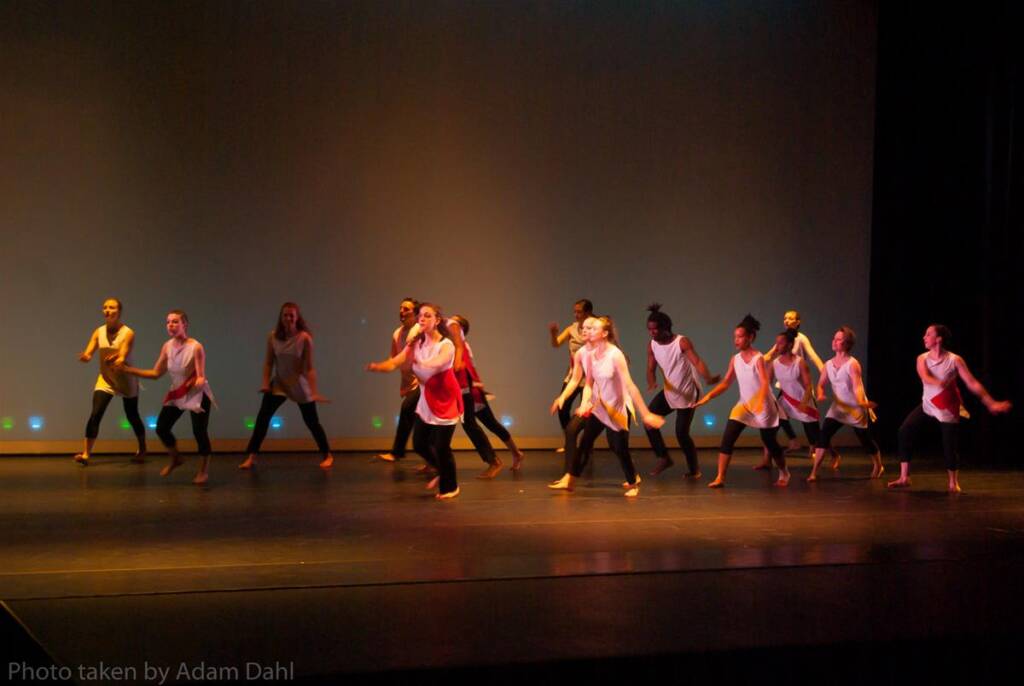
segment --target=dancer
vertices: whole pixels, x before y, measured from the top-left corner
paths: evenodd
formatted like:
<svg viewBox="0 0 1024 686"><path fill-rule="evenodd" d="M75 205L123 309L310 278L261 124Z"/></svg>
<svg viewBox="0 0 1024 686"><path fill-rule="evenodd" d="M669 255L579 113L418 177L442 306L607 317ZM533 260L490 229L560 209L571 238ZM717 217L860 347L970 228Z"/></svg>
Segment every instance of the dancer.
<svg viewBox="0 0 1024 686"><path fill-rule="evenodd" d="M618 458L626 478L623 484L625 497L635 497L639 494L640 478L635 469L628 447L629 423L635 407L639 409L645 425L651 428L660 428L664 423L664 418L650 412L630 376L625 357L619 348L608 341L614 326L608 317L586 319L588 339L594 343L589 353L580 357L586 382L581 403L576 413L585 419L579 449L567 442L566 451L572 469L548 487L553 489L573 491L575 479L580 477L592 451L593 443L602 431L606 432L609 446Z"/></svg>
<svg viewBox="0 0 1024 686"><path fill-rule="evenodd" d="M121 368L126 373L143 378L158 379L168 372L171 377L171 388L164 398L164 404L158 417L156 433L168 451L170 462L159 472L164 478L183 463L172 430L173 426L185 411L189 411L194 435L201 460L197 473L193 480L193 484L202 485L208 481L208 467L211 450L211 444L208 434L209 412L214 399L205 372L205 352L203 346L188 334L188 317L183 310L171 310L166 317L166 328L170 339L162 346L159 356L152 369L146 370L125 365Z"/></svg>
<svg viewBox="0 0 1024 686"><path fill-rule="evenodd" d="M909 474L910 462L917 439L926 426L934 425L929 417L937 422L940 429L948 478L948 492L960 494L958 442L960 416L967 416L963 408L957 380L962 379L967 388L979 398L991 414L1008 413L1012 408L1011 402L994 400L985 388L971 373L963 359L946 348L952 338L950 330L944 325L934 324L927 327L923 339L926 352L917 357L916 369L923 385L922 403L910 412L899 429L898 440L900 460L900 477L888 483L889 488L905 488L911 485Z"/></svg>
<svg viewBox="0 0 1024 686"><path fill-rule="evenodd" d="M298 404L304 422L311 433L323 457L319 467L326 469L332 467L333 459L325 432L319 421L316 402L329 402L319 394L317 387L317 376L313 363L313 337L296 303L286 302L280 308L278 322L268 337L260 391L262 399L251 438L247 448L247 458L239 465L239 469L250 469L255 466L257 456L274 414L288 398Z"/></svg>
<svg viewBox="0 0 1024 686"><path fill-rule="evenodd" d="M503 463L497 455L484 432L476 421L475 414L475 404L472 393L474 380L469 370L471 363L463 328L459 317L451 317L445 323L448 333L455 347L453 370L458 381L462 395L464 413L462 426L478 454L488 467L476 477L485 480L495 478L503 468Z"/></svg>
<svg viewBox="0 0 1024 686"><path fill-rule="evenodd" d="M409 437L413 428L416 407L420 398L420 389L418 380L411 370L411 361L401 368L400 383L400 396L402 400L399 416L391 451L375 455L378 459L391 463L404 458ZM419 304L414 298L405 298L400 302L399 313L400 326L393 332L391 339L390 357L396 357L405 347L416 323Z"/></svg>
<svg viewBox="0 0 1024 686"><path fill-rule="evenodd" d="M817 445L820 436L819 413L815 405L815 399L809 367L805 359L795 354L795 345L798 335L796 329L788 328L776 336L776 343L771 352L774 358L768 368L769 376L775 378L780 389L778 401L785 415L800 422L803 426L805 435L812 446ZM832 468L838 468L838 457L836 457Z"/></svg>
<svg viewBox="0 0 1024 686"><path fill-rule="evenodd" d="M656 371L660 366L665 386L651 401L649 406L652 413L665 417L676 411L675 433L686 460L688 469L686 478L700 479L697 450L689 433L697 400L702 392L697 376L698 372L708 384L719 382L720 376L711 376L706 364L697 353L692 343L686 336L672 333L672 319L661 310L661 304L655 303L648 308L647 328L651 338L647 358L647 390L654 390L657 384ZM647 435L653 450L659 459L650 474L655 477L674 464L670 456L660 431L647 428Z"/></svg>
<svg viewBox="0 0 1024 686"><path fill-rule="evenodd" d="M718 472L716 477L709 485L712 489L723 487L736 440L746 426L759 429L762 442L779 469L779 475L776 486L787 487L790 478L782 448L777 443L776 436L780 415L776 400L769 390L769 380L763 356L751 346L761 325L748 313L734 331L734 345L738 352L731 358L725 378L696 403L698 408L728 389L734 380L739 381L740 401L733 408L723 434L718 461Z"/></svg>
<svg viewBox="0 0 1024 686"><path fill-rule="evenodd" d="M793 330L796 335L791 353L797 357L809 359L815 366L819 374L823 371L823 363L807 336L799 330L802 322L800 313L795 310L789 310L784 313L783 323L786 330ZM786 452L796 452L800 450L800 444L796 437L795 430L788 419L782 418L779 425L788 437ZM770 362L774 360L775 348L771 348L765 355L765 361ZM756 469L766 469L769 463L767 454L764 460L754 467ZM834 466L838 467L840 456L833 448ZM812 454L815 443L808 437ZM777 397L781 400L781 394Z"/></svg>
<svg viewBox="0 0 1024 686"><path fill-rule="evenodd" d="M825 401L824 386L826 382L831 383L833 399L816 444L811 474L806 481L813 482L817 480L817 472L825 451L831 447L831 439L843 424L851 426L872 462L871 478L879 478L884 472L879 448L869 430L870 422L874 420L874 404L867 399L862 378L861 367L858 361L849 354L856 342L855 332L847 325L837 330L832 340L832 349L835 354L825 365L825 373L821 375L817 387L817 401Z"/></svg>
<svg viewBox="0 0 1024 686"><path fill-rule="evenodd" d="M99 426L106 409L114 396L121 396L126 417L137 439L137 451L130 461L137 463L143 462L146 454L145 431L138 409L138 383L136 379L121 372L119 368L129 360L134 341L134 331L121 322L122 304L119 299L111 298L103 301L102 308L105 324L94 331L79 358L83 362L89 362L94 354L98 354L99 371L92 398L92 410L86 426L83 452L74 456L75 462L87 467L98 435Z"/></svg>
<svg viewBox="0 0 1024 686"><path fill-rule="evenodd" d="M569 352L569 366L562 385L563 391L572 377L574 369L574 359L577 352L586 342L581 329L582 323L589 317L593 316L593 303L587 299L581 299L574 304L574 322L559 333L557 324L553 322L549 324L550 339L552 347L559 347L568 342ZM572 405L582 392L581 388L577 388L560 407L558 414L561 427L564 431L572 416Z"/></svg>
<svg viewBox="0 0 1024 686"><path fill-rule="evenodd" d="M462 386L464 376L468 385L468 391L463 388L463 401L464 409L463 428L476 446L478 442L472 438L477 431L493 454L490 443L476 422L477 417L487 429L504 443L513 456L512 470L517 471L521 469L524 454L517 446L508 429L498 421L489 405L488 397L474 362L472 350L465 338L469 333L470 322L462 315L455 315L449 321L449 330L455 339L456 335L452 323L458 330L462 338L463 346L462 360L464 369L462 373L456 372ZM477 478L493 478L501 468L501 461L495 455L495 461ZM498 469L491 472L496 463Z"/></svg>
<svg viewBox="0 0 1024 686"><path fill-rule="evenodd" d="M413 433L414 448L439 474L427 485L428 490L438 487L437 499L449 499L459 495L455 462L451 447L451 441L455 426L462 418L463 412L461 391L453 370L455 350L444 323L440 308L430 303L422 303L418 311L418 332L414 338L401 352L385 361L370 363L366 370L376 372L389 372L399 368L408 361L412 362L412 371L420 382L421 392L417 405Z"/></svg>

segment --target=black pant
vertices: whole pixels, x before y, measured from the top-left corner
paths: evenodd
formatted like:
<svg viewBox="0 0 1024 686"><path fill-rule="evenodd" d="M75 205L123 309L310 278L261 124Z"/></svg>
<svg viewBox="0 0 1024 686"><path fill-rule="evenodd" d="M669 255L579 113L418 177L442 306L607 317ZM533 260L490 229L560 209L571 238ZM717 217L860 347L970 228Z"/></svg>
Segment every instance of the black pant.
<svg viewBox="0 0 1024 686"><path fill-rule="evenodd" d="M583 420L583 434L578 450L574 444L566 444L566 455L572 466L570 472L575 477L581 476L592 452L593 444L602 431L606 431L609 446L618 458L626 478L627 483L632 484L636 483L636 471L630 454L628 445L629 431L625 429L621 430L613 430L607 427L595 416L591 415Z"/></svg>
<svg viewBox="0 0 1024 686"><path fill-rule="evenodd" d="M498 421L485 398L483 408L475 411L475 416L486 428L500 440L506 444L511 438L510 432Z"/></svg>
<svg viewBox="0 0 1024 686"><path fill-rule="evenodd" d="M564 429L564 467L563 474L567 473L571 473L574 456L578 451L577 444L578 436L583 430L586 423L586 419L574 413ZM590 455L580 456L584 463L589 460Z"/></svg>
<svg viewBox="0 0 1024 686"><path fill-rule="evenodd" d="M582 393L584 380L581 379L580 383L575 390L566 400L558 412L559 421L563 430L565 430L573 416L572 406L576 399L580 397ZM569 383L563 382L561 389L563 391Z"/></svg>
<svg viewBox="0 0 1024 686"><path fill-rule="evenodd" d="M414 426L416 416L415 411L420 398L421 391L418 386L403 398L391 453L398 460L405 456L407 443Z"/></svg>
<svg viewBox="0 0 1024 686"><path fill-rule="evenodd" d="M440 493L448 493L453 491L458 487L455 462L451 447L451 441L456 425L434 425L426 423L417 415L414 422L413 435L413 443L415 451L437 470L440 480Z"/></svg>
<svg viewBox="0 0 1024 686"><path fill-rule="evenodd" d="M937 424L940 429L944 456L947 470L954 471L959 469L958 443L959 439L959 422L949 423L941 422L925 413L920 404L906 417L898 432L898 447L901 462L910 462L915 444L921 432L927 430L927 426Z"/></svg>
<svg viewBox="0 0 1024 686"><path fill-rule="evenodd" d="M252 454L258 453L268 430L271 420L276 412L287 399L286 396L269 393L263 393L261 405L247 449L247 453ZM319 451L325 454L330 453L330 448L324 430L319 422L316 402L298 403L303 420L316 442Z"/></svg>
<svg viewBox="0 0 1024 686"><path fill-rule="evenodd" d="M823 425L819 439L816 443L816 449L827 449L831 448L831 439L844 424L833 418L826 418ZM857 437L865 451L867 455L874 455L879 452L879 447L871 435L870 428L852 427Z"/></svg>
<svg viewBox="0 0 1024 686"><path fill-rule="evenodd" d="M650 412L663 416L668 416L671 412L676 411L675 433L680 446L685 456L689 474L696 474L699 470L698 456L695 445L689 433L693 417L695 412L695 408L685 408L679 409L670 407L665 397L664 391L660 391L652 400L649 405ZM646 428L646 432L653 450L659 458L668 458L668 452L659 429Z"/></svg>
<svg viewBox="0 0 1024 686"><path fill-rule="evenodd" d="M89 439L97 438L100 423L109 404L114 396L104 391L95 390L92 399L92 410L85 429L85 437ZM126 417L132 428L137 439L140 450L145 450L145 432L144 425L138 411L138 398L122 397Z"/></svg>
<svg viewBox="0 0 1024 686"><path fill-rule="evenodd" d="M489 465L496 464L497 456L486 435L476 420L475 405L471 393L464 393L462 397L464 406L463 419L463 428L482 460Z"/></svg>
<svg viewBox="0 0 1024 686"><path fill-rule="evenodd" d="M198 454L206 456L212 452L210 440L208 434L208 428L211 403L209 396L204 394L201 405L202 412L190 412L193 433L197 443ZM156 433L163 444L167 447L172 447L176 445L176 440L171 430L176 422L186 411L171 405L164 405L158 417Z"/></svg>
<svg viewBox="0 0 1024 686"><path fill-rule="evenodd" d="M731 455L736 441L742 432L746 427L746 425L734 419L729 419L724 432L720 448L720 452L726 454ZM777 461L782 457L783 451L776 438L777 431L777 427L759 429L761 439L763 444L768 450L773 459Z"/></svg>

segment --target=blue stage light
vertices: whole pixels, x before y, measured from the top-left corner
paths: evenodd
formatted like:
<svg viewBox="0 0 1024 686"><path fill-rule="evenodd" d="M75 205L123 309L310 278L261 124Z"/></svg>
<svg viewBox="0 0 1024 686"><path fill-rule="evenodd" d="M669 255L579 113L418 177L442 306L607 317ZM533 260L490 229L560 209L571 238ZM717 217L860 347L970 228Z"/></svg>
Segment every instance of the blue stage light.
<svg viewBox="0 0 1024 686"><path fill-rule="evenodd" d="M278 430L282 428L283 424L283 419L276 416L271 419L270 425L272 429Z"/></svg>
<svg viewBox="0 0 1024 686"><path fill-rule="evenodd" d="M157 416L147 416L146 419L146 426L150 429L156 429L157 425Z"/></svg>
<svg viewBox="0 0 1024 686"><path fill-rule="evenodd" d="M709 428L714 426L716 422L716 417L712 414L705 414L703 417L703 422L705 426Z"/></svg>
<svg viewBox="0 0 1024 686"><path fill-rule="evenodd" d="M28 425L32 431L38 431L42 430L45 424L43 417L39 416L31 416L28 420Z"/></svg>
<svg viewBox="0 0 1024 686"><path fill-rule="evenodd" d="M512 416L508 415L503 415L500 420L502 425L507 428L509 428L514 424L514 420Z"/></svg>

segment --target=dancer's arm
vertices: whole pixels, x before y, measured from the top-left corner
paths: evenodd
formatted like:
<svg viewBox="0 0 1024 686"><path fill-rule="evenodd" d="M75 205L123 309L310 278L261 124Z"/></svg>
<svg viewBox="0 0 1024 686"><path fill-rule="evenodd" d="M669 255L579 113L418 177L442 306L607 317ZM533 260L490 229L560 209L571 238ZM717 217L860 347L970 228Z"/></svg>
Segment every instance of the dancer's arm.
<svg viewBox="0 0 1024 686"><path fill-rule="evenodd" d="M205 373L205 350L203 346L197 342L194 354L195 376L190 387L200 387L204 386L206 382Z"/></svg>
<svg viewBox="0 0 1024 686"><path fill-rule="evenodd" d="M614 357L614 362L617 371L634 403L634 407L638 410L643 423L650 428L657 429L664 425L664 417L651 413L644 400L639 390L634 383L631 378L624 355L619 354Z"/></svg>
<svg viewBox="0 0 1024 686"><path fill-rule="evenodd" d="M706 383L711 384L718 383L721 379L721 375L712 375L709 370L706 364L696 351L691 341L685 336L681 336L680 341L680 348L687 358L700 374Z"/></svg>
<svg viewBox="0 0 1024 686"><path fill-rule="evenodd" d="M560 334L558 331L558 324L552 321L548 326L550 335L551 345L556 348L564 344L569 338L571 334L571 330L572 326L566 327Z"/></svg>
<svg viewBox="0 0 1024 686"><path fill-rule="evenodd" d="M572 374L570 379L560 395L556 398L551 407L550 411L552 415L562 408L566 400L576 391L583 376L581 358L582 349L576 353L573 359Z"/></svg>
<svg viewBox="0 0 1024 686"><path fill-rule="evenodd" d="M134 342L134 332L127 331L124 340L117 353L111 361L116 366L120 366L124 365L126 358L130 355Z"/></svg>
<svg viewBox="0 0 1024 686"><path fill-rule="evenodd" d="M461 371L465 368L465 340L462 328L456 321L449 320L447 327L451 339L455 347L453 368L456 372Z"/></svg>
<svg viewBox="0 0 1024 686"><path fill-rule="evenodd" d="M98 336L96 331L94 331L91 336L84 350L78 356L80 361L85 362L89 362L98 347Z"/></svg>
<svg viewBox="0 0 1024 686"><path fill-rule="evenodd" d="M816 391L815 396L817 401L821 402L825 400L825 384L829 382L828 373L823 369L821 374L820 374L818 383L816 387Z"/></svg>
<svg viewBox="0 0 1024 686"><path fill-rule="evenodd" d="M943 382L929 372L926 362L928 352L919 355L917 359L916 370L923 383L928 385L939 386L944 386ZM955 376L950 379L951 383L955 383L956 377Z"/></svg>
<svg viewBox="0 0 1024 686"><path fill-rule="evenodd" d="M581 417L588 417L592 410L592 379L588 376L586 380L582 395L580 404L576 411L576 414Z"/></svg>
<svg viewBox="0 0 1024 686"><path fill-rule="evenodd" d="M756 413L762 411L769 396L771 384L766 365L761 355L755 356L755 368L759 378L761 385L750 406L752 411Z"/></svg>
<svg viewBox="0 0 1024 686"><path fill-rule="evenodd" d="M984 387L973 375L969 370L963 359L958 355L954 358L958 374L970 391L980 399L991 414L999 414L1007 412L1012 409L1012 403L1009 401L995 401Z"/></svg>
<svg viewBox="0 0 1024 686"><path fill-rule="evenodd" d="M271 376L275 358L272 340L274 333L272 332L268 337L264 361L262 369L262 378L260 390L261 393L271 393Z"/></svg>
<svg viewBox="0 0 1024 686"><path fill-rule="evenodd" d="M167 353L166 353L168 342L161 349L159 356L152 369L147 370L126 366L119 366L122 372L143 378L154 379L158 379L166 373L167 369Z"/></svg>
<svg viewBox="0 0 1024 686"><path fill-rule="evenodd" d="M312 336L305 332L298 334L305 337L305 343L302 356L303 369L309 385L312 402L331 402L326 398L322 397L319 393L318 388L317 374L313 362L313 343Z"/></svg>
<svg viewBox="0 0 1024 686"><path fill-rule="evenodd" d="M373 372L392 372L406 362L407 358L411 358L410 348L411 344L403 348L399 353L384 361L380 362L372 362L367 365L366 370Z"/></svg>
<svg viewBox="0 0 1024 686"><path fill-rule="evenodd" d="M647 368L646 372L647 388L648 391L653 390L657 387L657 380L656 376L657 362L650 345L648 345L647 356Z"/></svg>
<svg viewBox="0 0 1024 686"><path fill-rule="evenodd" d="M854 386L854 391L858 404L862 407L874 407L876 404L868 400L863 382L861 368L859 363L855 358L851 358L850 363L850 376Z"/></svg>
<svg viewBox="0 0 1024 686"><path fill-rule="evenodd" d="M713 388L709 391L697 402L696 406L699 407L725 392L731 385L735 378L734 363L734 358L731 358L729 364L725 377Z"/></svg>
<svg viewBox="0 0 1024 686"><path fill-rule="evenodd" d="M808 407L808 403L803 403L803 400L810 397L813 397L812 377L808 365L804 359L798 357L799 371L802 385L804 389L804 398L800 400L803 404L802 407Z"/></svg>
<svg viewBox="0 0 1024 686"><path fill-rule="evenodd" d="M824 364L811 343L809 338L803 335L803 348L806 355L815 365L819 373L823 370Z"/></svg>

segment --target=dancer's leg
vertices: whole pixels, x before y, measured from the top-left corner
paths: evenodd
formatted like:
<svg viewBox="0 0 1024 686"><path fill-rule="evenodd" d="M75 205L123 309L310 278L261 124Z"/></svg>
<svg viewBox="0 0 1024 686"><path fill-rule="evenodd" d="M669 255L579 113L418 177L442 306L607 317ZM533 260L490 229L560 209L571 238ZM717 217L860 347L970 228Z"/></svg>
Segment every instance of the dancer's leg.
<svg viewBox="0 0 1024 686"><path fill-rule="evenodd" d="M95 390L92 397L92 406L90 416L87 422L85 431L84 448L82 453L75 455L74 460L83 466L87 465L97 438L100 423L111 400L113 395L103 391Z"/></svg>
<svg viewBox="0 0 1024 686"><path fill-rule="evenodd" d="M246 450L247 458L239 465L239 469L251 469L255 464L256 459L273 417L276 412L286 400L286 396L267 393L262 393L261 405L256 418L252 434Z"/></svg>

